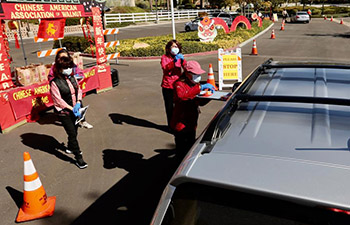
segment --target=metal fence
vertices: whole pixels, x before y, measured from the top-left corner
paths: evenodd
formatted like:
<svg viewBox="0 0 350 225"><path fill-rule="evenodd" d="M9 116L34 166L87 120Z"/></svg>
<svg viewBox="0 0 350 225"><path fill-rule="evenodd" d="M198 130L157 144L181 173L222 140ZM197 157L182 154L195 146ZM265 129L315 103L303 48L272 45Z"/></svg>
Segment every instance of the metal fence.
<svg viewBox="0 0 350 225"><path fill-rule="evenodd" d="M104 20L106 25L113 23L134 22L132 23L139 22L154 22L164 20L171 20L171 11L157 11L159 12L139 13L125 13L105 14L104 16ZM197 17L199 12L206 12L209 14L215 10L177 10L179 11L174 11L174 18L177 19L189 19Z"/></svg>

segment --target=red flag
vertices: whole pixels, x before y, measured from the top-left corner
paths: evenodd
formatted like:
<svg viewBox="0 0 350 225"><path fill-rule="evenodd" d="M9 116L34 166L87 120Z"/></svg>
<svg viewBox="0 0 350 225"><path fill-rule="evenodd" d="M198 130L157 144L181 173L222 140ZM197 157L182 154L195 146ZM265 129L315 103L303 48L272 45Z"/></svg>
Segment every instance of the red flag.
<svg viewBox="0 0 350 225"><path fill-rule="evenodd" d="M66 19L64 18L62 19L42 19L40 23L38 32L37 37L40 38L63 38L64 36L64 28Z"/></svg>

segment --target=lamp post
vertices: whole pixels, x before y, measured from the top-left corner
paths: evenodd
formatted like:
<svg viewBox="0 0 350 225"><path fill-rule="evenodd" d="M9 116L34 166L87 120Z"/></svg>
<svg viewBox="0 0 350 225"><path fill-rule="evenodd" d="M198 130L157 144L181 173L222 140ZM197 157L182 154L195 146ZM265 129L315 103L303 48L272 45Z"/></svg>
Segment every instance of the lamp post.
<svg viewBox="0 0 350 225"><path fill-rule="evenodd" d="M171 10L172 24L172 32L174 41L176 39L175 30L174 14L174 5L173 7L174 3L173 5L173 0L170 0L171 6Z"/></svg>
<svg viewBox="0 0 350 225"><path fill-rule="evenodd" d="M158 2L159 1L155 0L156 6L156 19L155 23L158 23Z"/></svg>

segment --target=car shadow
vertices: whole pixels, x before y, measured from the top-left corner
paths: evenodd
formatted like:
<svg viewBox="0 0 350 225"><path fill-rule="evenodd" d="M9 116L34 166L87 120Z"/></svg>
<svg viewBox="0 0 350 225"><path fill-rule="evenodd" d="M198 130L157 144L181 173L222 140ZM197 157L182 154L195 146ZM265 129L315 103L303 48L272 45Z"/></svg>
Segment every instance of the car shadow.
<svg viewBox="0 0 350 225"><path fill-rule="evenodd" d="M66 148L63 143L59 143L54 137L48 135L42 134L30 133L26 133L19 136L22 138L21 142L25 145L35 150L39 150L53 155L60 159L71 163L75 163L75 160L66 155L59 151L64 151Z"/></svg>
<svg viewBox="0 0 350 225"><path fill-rule="evenodd" d="M174 156L175 151L170 149L159 149L155 150L158 154L146 160L142 154L124 150L104 149L103 154L104 168L109 169L115 169L117 168L126 170L129 173L125 176L102 195L72 223L72 225L101 224L107 225L110 224L127 224L148 225L150 222L163 190L178 166L179 162Z"/></svg>
<svg viewBox="0 0 350 225"><path fill-rule="evenodd" d="M144 127L148 128L152 128L160 130L167 133L171 133L167 125L159 125L144 119L137 118L132 116L120 114L118 113L111 113L113 114L109 114L109 116L113 122L113 123L122 125L124 123L130 124L132 125Z"/></svg>
<svg viewBox="0 0 350 225"><path fill-rule="evenodd" d="M350 33L348 33L350 32L346 33L330 34L306 34L306 36L317 37L331 37L346 38L350 38Z"/></svg>

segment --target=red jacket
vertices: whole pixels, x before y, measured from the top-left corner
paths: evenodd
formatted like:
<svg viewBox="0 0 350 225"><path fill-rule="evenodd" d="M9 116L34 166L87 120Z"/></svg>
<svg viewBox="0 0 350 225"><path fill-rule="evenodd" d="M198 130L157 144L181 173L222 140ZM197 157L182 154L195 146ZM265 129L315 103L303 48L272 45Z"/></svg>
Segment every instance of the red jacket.
<svg viewBox="0 0 350 225"><path fill-rule="evenodd" d="M199 113L199 107L200 103L199 99L195 98L200 92L200 84L194 84L186 78L181 78L174 83L174 101L175 105L174 107L173 114L170 125L172 129L176 131L180 131L184 129L196 130Z"/></svg>
<svg viewBox="0 0 350 225"><path fill-rule="evenodd" d="M160 62L162 70L163 70L163 77L161 85L161 87L171 89L173 89L173 85L176 80L181 76L181 60L179 60L175 63L173 62L174 58L172 56L164 55L161 58L161 62ZM182 63L184 66L186 62L186 60L185 59Z"/></svg>

